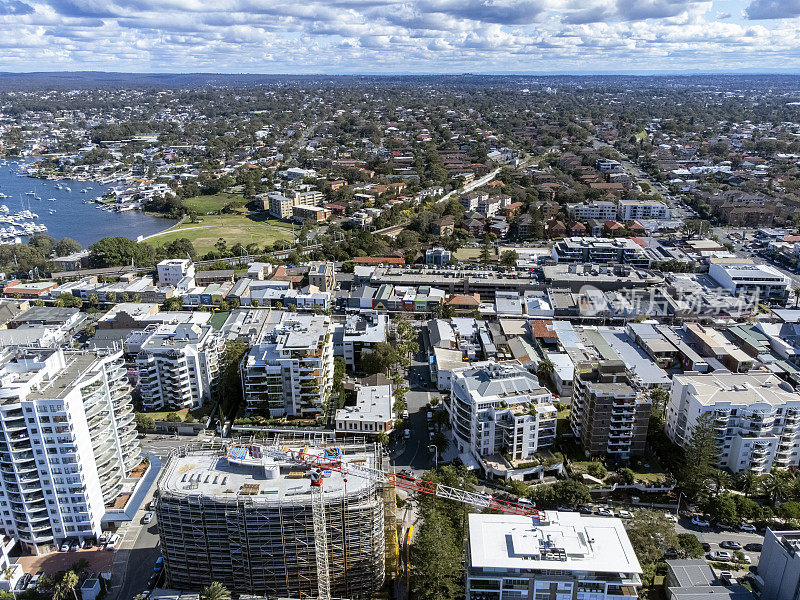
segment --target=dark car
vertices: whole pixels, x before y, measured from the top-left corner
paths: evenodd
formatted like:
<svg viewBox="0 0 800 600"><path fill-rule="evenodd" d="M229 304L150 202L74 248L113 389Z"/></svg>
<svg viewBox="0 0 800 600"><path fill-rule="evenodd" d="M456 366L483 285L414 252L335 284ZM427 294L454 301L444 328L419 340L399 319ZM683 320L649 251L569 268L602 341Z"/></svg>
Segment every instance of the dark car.
<svg viewBox="0 0 800 600"><path fill-rule="evenodd" d="M705 542L701 542L701 545L705 553L706 552L710 552L711 548L710 544Z"/></svg>
<svg viewBox="0 0 800 600"><path fill-rule="evenodd" d="M737 550L741 549L742 545L738 542L729 540L726 540L719 543L721 548Z"/></svg>
<svg viewBox="0 0 800 600"><path fill-rule="evenodd" d="M749 543L744 546L744 549L749 551L756 552L761 552L762 550L762 544L760 543Z"/></svg>
<svg viewBox="0 0 800 600"><path fill-rule="evenodd" d="M593 514L593 510L592 507L585 505L581 505L578 507L578 511L580 514L589 515Z"/></svg>
<svg viewBox="0 0 800 600"><path fill-rule="evenodd" d="M18 581L15 587L15 590L24 590L32 578L32 574L26 572Z"/></svg>

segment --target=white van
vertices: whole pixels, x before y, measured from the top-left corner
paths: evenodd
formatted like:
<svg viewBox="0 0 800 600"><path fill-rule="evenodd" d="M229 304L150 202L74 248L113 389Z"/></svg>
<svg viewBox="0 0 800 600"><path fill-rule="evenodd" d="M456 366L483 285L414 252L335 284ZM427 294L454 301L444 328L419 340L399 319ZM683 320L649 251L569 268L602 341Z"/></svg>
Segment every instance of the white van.
<svg viewBox="0 0 800 600"><path fill-rule="evenodd" d="M122 538L119 534L112 534L108 539L105 546L106 550L112 551L116 550L120 543Z"/></svg>

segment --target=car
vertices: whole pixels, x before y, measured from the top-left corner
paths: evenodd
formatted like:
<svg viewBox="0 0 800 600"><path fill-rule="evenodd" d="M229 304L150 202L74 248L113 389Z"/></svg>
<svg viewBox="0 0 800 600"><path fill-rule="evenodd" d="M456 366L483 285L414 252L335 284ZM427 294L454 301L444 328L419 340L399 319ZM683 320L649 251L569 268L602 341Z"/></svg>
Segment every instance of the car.
<svg viewBox="0 0 800 600"><path fill-rule="evenodd" d="M611 517L613 516L613 512L609 509L604 507L601 507L596 510L596 514L600 516L604 516Z"/></svg>
<svg viewBox="0 0 800 600"><path fill-rule="evenodd" d="M590 515L594 512L591 506L585 505L580 505L578 508L578 513L586 515Z"/></svg>
<svg viewBox="0 0 800 600"><path fill-rule="evenodd" d="M104 533L101 533L97 540L98 545L100 546L104 546L108 540L109 534L106 532L102 532Z"/></svg>
<svg viewBox="0 0 800 600"><path fill-rule="evenodd" d="M675 523L679 522L677 516L671 513L664 513L664 517L669 521Z"/></svg>
<svg viewBox="0 0 800 600"><path fill-rule="evenodd" d="M679 554L677 550L675 548L671 547L667 548L664 552L664 558L668 560L671 560L679 558Z"/></svg>
<svg viewBox="0 0 800 600"><path fill-rule="evenodd" d="M744 545L744 549L753 552L761 552L763 547L764 546L760 543L749 543Z"/></svg>
<svg viewBox="0 0 800 600"><path fill-rule="evenodd" d="M121 535L120 537L119 534L114 534L109 537L107 543L106 541L105 549L109 551L115 551L121 539Z"/></svg>
<svg viewBox="0 0 800 600"><path fill-rule="evenodd" d="M755 526L753 524L745 522L742 522L739 527L740 531L755 533L757 530Z"/></svg>
<svg viewBox="0 0 800 600"><path fill-rule="evenodd" d="M44 575L44 571L40 570L32 577L29 584L28 583L28 588L32 589L36 587L37 584L43 575Z"/></svg>
<svg viewBox="0 0 800 600"><path fill-rule="evenodd" d="M710 552L711 548L710 544L706 542L701 542L701 546L704 552Z"/></svg>
<svg viewBox="0 0 800 600"><path fill-rule="evenodd" d="M739 542L730 540L724 540L719 543L719 547L727 549L736 550L742 549L742 546Z"/></svg>
<svg viewBox="0 0 800 600"><path fill-rule="evenodd" d="M430 411L427 411L427 415L426 416L428 420L432 419L433 415L432 411L428 410Z"/></svg>
<svg viewBox="0 0 800 600"><path fill-rule="evenodd" d="M731 561L733 557L732 558L732 553L724 551L716 551L710 553L708 557L712 560L721 561Z"/></svg>
<svg viewBox="0 0 800 600"><path fill-rule="evenodd" d="M33 575L26 573L18 580L14 589L19 591L24 590L30 581Z"/></svg>
<svg viewBox="0 0 800 600"><path fill-rule="evenodd" d="M403 410L402 414L402 418L404 419L408 419L409 417L409 412L406 408L406 410Z"/></svg>
<svg viewBox="0 0 800 600"><path fill-rule="evenodd" d="M78 540L72 540L70 544L69 549L71 551L76 551L80 548L80 544Z"/></svg>
<svg viewBox="0 0 800 600"><path fill-rule="evenodd" d="M81 547L84 549L89 549L93 547L93 543L91 539L86 539L81 543Z"/></svg>
<svg viewBox="0 0 800 600"><path fill-rule="evenodd" d="M154 566L154 572L156 573L160 573L163 568L163 564L164 560L161 556L157 558L157 559Z"/></svg>
<svg viewBox="0 0 800 600"><path fill-rule="evenodd" d="M633 518L633 514L629 511L625 510L618 510L617 513L617 517L625 519L629 519Z"/></svg>
<svg viewBox="0 0 800 600"><path fill-rule="evenodd" d="M409 429L405 429L404 432L404 439L408 439L411 437L411 433Z"/></svg>
<svg viewBox="0 0 800 600"><path fill-rule="evenodd" d="M59 548L59 551L64 552L65 552L69 551L70 544L68 540L64 540L66 541L62 542Z"/></svg>
<svg viewBox="0 0 800 600"><path fill-rule="evenodd" d="M698 516L693 516L691 519L691 523L694 525L701 527L709 527L710 525L709 521L706 520Z"/></svg>
<svg viewBox="0 0 800 600"><path fill-rule="evenodd" d="M142 518L142 524L149 524L152 520L154 515L153 512L149 511L147 512L146 512Z"/></svg>

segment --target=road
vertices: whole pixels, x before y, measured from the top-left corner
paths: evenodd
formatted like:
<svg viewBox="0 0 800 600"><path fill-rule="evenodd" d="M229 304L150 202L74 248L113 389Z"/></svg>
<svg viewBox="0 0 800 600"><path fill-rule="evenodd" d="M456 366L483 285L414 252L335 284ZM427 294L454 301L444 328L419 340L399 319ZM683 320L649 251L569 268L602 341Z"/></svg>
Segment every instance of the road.
<svg viewBox="0 0 800 600"><path fill-rule="evenodd" d="M429 387L429 375L427 363L419 357L413 360L409 369L409 389L405 397L409 416L406 422L406 427L411 431L411 437L405 441L404 451L392 461L394 466L398 469L409 469L417 476L432 466L433 458L432 454L428 449L429 439L426 414L427 410L426 406L432 396Z"/></svg>

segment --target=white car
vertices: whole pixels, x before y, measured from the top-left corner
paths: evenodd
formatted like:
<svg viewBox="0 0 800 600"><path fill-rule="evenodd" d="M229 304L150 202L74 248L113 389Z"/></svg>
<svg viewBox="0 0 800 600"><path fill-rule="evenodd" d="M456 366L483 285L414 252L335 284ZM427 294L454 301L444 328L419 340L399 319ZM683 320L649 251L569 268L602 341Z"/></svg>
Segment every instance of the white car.
<svg viewBox="0 0 800 600"><path fill-rule="evenodd" d="M691 523L697 526L704 527L709 527L710 523L706 520L702 518L697 516L693 516L691 519Z"/></svg>
<svg viewBox="0 0 800 600"><path fill-rule="evenodd" d="M712 560L721 561L728 562L726 561L731 561L733 557L731 552L724 551L717 551L709 554L709 558Z"/></svg>
<svg viewBox="0 0 800 600"><path fill-rule="evenodd" d="M629 519L633 518L633 514L629 511L625 510L618 510L617 513L617 517L625 519Z"/></svg>
<svg viewBox="0 0 800 600"><path fill-rule="evenodd" d="M750 523L742 522L739 527L740 530L746 532L754 533L757 531L756 527L752 524Z"/></svg>
<svg viewBox="0 0 800 600"><path fill-rule="evenodd" d="M664 518L671 522L675 523L679 522L677 516L672 513L664 513Z"/></svg>

